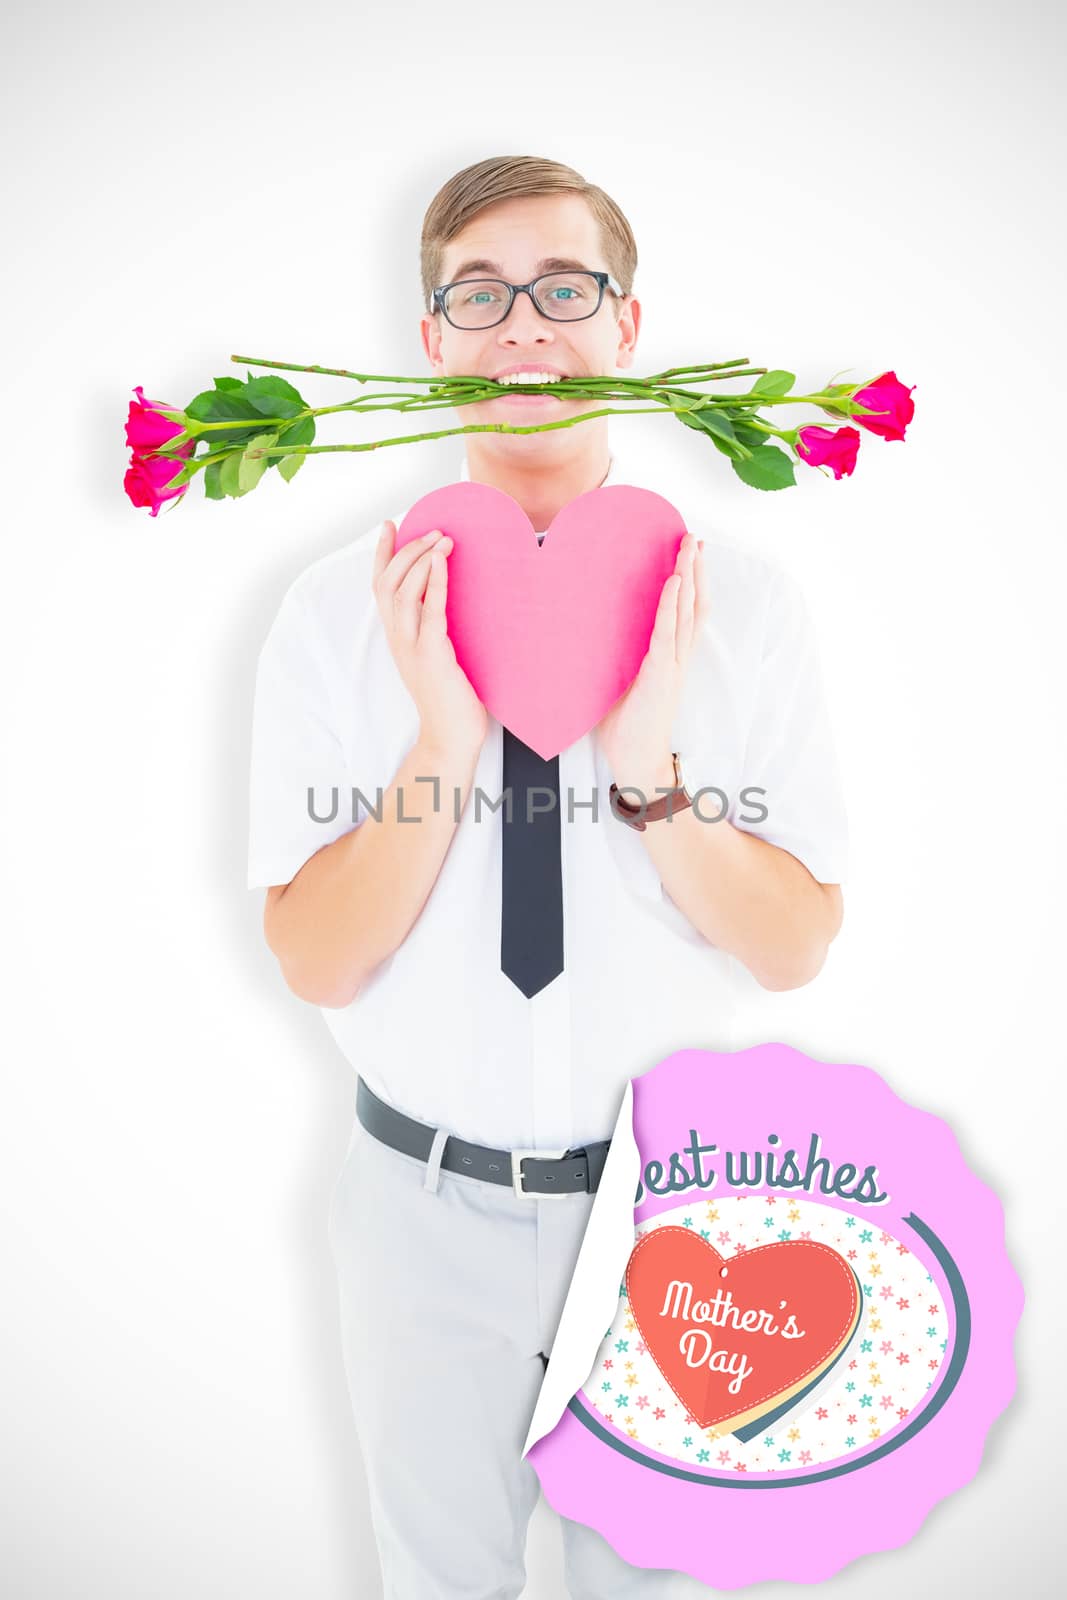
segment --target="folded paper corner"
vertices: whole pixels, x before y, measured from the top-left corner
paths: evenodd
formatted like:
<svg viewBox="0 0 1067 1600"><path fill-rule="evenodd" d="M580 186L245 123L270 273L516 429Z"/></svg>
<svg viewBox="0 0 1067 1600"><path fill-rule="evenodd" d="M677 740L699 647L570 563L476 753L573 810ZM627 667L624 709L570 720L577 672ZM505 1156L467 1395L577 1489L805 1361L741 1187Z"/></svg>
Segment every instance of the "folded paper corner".
<svg viewBox="0 0 1067 1600"><path fill-rule="evenodd" d="M569 1403L588 1378L606 1331L615 1319L620 1287L633 1246L635 1200L640 1174L640 1158L633 1127L633 1083L627 1079L605 1163L573 1273L522 1454L524 1459L537 1441L553 1431Z"/></svg>

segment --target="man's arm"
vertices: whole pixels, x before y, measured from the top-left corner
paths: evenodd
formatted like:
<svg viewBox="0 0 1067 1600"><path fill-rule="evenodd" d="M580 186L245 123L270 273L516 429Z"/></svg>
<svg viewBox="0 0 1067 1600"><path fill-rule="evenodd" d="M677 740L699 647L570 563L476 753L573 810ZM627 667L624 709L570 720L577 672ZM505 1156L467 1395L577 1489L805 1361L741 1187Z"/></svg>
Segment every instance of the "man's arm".
<svg viewBox="0 0 1067 1600"><path fill-rule="evenodd" d="M472 785L479 749L442 751L420 737L410 750L383 799L381 822L372 816L311 856L288 885L268 888L264 912L264 935L280 964L287 985L301 1000L336 1009L351 1004L369 973L404 941L422 910L437 879ZM415 781L433 775L440 783ZM398 819L397 791L403 800Z"/></svg>
<svg viewBox="0 0 1067 1600"><path fill-rule="evenodd" d="M787 851L734 826L728 820L704 821L689 807L647 825L640 835L673 902L709 942L740 960L766 990L783 990L803 986L818 974L844 917L840 886L820 884L797 858ZM669 757L655 775L627 773L614 781L639 789L650 801L674 785L674 761ZM606 819L610 826L625 826L613 816Z"/></svg>
<svg viewBox="0 0 1067 1600"><path fill-rule="evenodd" d="M264 911L264 933L291 990L306 1002L342 1009L353 1001L369 974L405 940L431 893L465 807L488 726L488 715L458 662L446 630L447 564L453 541L436 529L396 550L396 525L386 520L376 550L372 585L390 652L419 714L419 733L383 799L381 822L372 816L310 856L290 883L269 888Z"/></svg>

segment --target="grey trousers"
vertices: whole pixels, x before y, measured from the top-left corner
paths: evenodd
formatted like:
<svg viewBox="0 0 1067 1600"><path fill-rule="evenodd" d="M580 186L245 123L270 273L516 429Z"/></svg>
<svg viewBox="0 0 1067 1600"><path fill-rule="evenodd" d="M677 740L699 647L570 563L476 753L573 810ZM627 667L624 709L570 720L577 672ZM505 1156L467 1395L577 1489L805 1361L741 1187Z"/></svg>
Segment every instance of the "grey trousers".
<svg viewBox="0 0 1067 1600"><path fill-rule="evenodd" d="M447 1171L428 1172L427 1164L383 1145L358 1122L331 1198L328 1235L337 1273L345 1371L369 1489L371 1516L381 1565L385 1600L517 1600L525 1586L525 1532L541 1488L534 1469L521 1453L594 1196L519 1199L511 1189ZM561 1517L566 1586L570 1600L703 1600L715 1592L686 1574L630 1566L597 1531Z"/></svg>

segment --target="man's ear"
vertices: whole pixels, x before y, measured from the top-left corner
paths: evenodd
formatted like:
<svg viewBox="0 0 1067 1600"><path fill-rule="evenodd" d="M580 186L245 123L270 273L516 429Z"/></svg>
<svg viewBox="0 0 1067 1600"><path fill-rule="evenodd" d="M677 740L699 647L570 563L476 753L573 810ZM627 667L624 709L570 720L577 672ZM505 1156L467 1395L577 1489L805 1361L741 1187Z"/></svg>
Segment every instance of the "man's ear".
<svg viewBox="0 0 1067 1600"><path fill-rule="evenodd" d="M420 319L420 335L424 350L432 366L436 367L442 365L440 353L441 340L436 313L424 313Z"/></svg>
<svg viewBox="0 0 1067 1600"><path fill-rule="evenodd" d="M634 296L630 295L623 298L619 304L618 324L619 342L616 363L617 368L626 368L633 364L635 348L640 328L642 308L639 302Z"/></svg>

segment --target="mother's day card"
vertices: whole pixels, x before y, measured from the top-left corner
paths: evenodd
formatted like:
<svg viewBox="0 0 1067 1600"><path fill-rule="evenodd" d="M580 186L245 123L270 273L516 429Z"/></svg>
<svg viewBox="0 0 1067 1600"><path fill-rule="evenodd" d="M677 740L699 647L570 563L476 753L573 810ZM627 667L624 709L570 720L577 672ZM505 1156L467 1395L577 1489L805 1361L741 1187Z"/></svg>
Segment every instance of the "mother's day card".
<svg viewBox="0 0 1067 1600"><path fill-rule="evenodd" d="M1023 1303L1022 1287L1005 1254L1003 1213L995 1194L969 1170L948 1124L903 1102L869 1067L817 1061L782 1043L735 1052L677 1051L628 1085L526 1443L548 1500L561 1514L597 1528L632 1565L683 1571L718 1589L768 1580L820 1581L860 1554L901 1544L915 1533L933 1505L976 1474L988 1428L1014 1393L1013 1337Z"/></svg>

